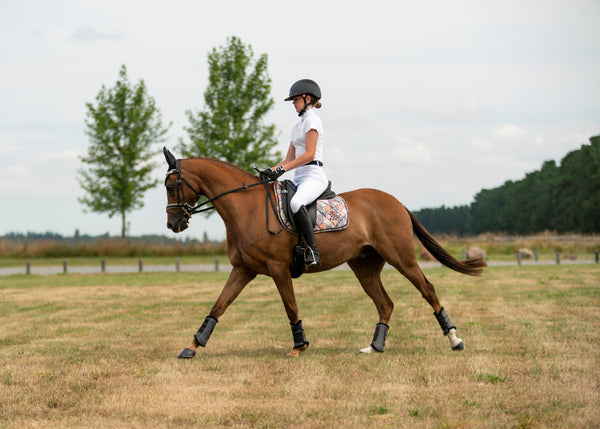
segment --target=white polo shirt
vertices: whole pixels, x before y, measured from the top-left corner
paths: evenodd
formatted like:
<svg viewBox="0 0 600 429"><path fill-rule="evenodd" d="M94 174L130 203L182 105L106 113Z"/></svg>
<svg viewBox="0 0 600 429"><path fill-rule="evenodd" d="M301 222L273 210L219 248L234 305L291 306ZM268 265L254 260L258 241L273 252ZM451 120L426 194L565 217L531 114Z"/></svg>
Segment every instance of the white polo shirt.
<svg viewBox="0 0 600 429"><path fill-rule="evenodd" d="M291 142L295 149L295 156L298 157L306 152L306 133L312 129L316 130L318 134L316 149L314 160L323 162L323 128L322 121L316 113L314 108L305 110L307 111L301 117L299 122L293 127L291 135Z"/></svg>

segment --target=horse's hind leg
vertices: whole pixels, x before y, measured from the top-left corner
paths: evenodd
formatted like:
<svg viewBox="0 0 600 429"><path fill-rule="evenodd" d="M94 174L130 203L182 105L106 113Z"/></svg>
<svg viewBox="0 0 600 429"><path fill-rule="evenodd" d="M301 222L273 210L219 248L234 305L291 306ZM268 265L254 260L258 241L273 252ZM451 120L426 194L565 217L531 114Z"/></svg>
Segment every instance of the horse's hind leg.
<svg viewBox="0 0 600 429"><path fill-rule="evenodd" d="M414 251L411 247L405 254L410 255L407 261L400 260L392 258L388 259L388 262L407 278L420 292L425 300L431 305L434 310L434 314L444 333L448 338L453 350L464 350L464 344L462 340L456 336L456 328L450 319L445 310L440 303L434 287L424 275L414 255Z"/></svg>
<svg viewBox="0 0 600 429"><path fill-rule="evenodd" d="M374 351L383 352L384 350L390 320L394 305L384 288L380 275L385 262L381 256L373 248L365 248L360 256L347 262L358 279L365 292L373 301L377 309L379 316L379 322L376 327L374 336L371 345L366 348L360 350L361 353L370 353Z"/></svg>

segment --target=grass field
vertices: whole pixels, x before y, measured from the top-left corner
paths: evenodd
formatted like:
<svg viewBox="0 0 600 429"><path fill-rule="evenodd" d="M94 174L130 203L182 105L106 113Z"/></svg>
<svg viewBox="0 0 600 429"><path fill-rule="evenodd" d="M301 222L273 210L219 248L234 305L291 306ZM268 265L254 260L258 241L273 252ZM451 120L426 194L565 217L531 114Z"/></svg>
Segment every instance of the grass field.
<svg viewBox="0 0 600 429"><path fill-rule="evenodd" d="M199 327L221 289L227 275L223 273L165 273L97 275L15 276L0 278L0 428L25 427L294 427L433 427L438 428L523 427L592 428L600 425L600 265L550 265L488 268L482 278L469 278L441 268L425 270L466 345L464 352L452 352L429 307L409 282L394 271L385 271L383 277L389 293L396 305L384 354L358 355L357 350L369 344L378 318L373 305L350 272L339 271L302 277L296 281L297 296L310 346L299 359L283 359L293 340L281 301L271 280L262 276L250 284L220 320L208 344L194 360L184 361L175 358Z"/></svg>

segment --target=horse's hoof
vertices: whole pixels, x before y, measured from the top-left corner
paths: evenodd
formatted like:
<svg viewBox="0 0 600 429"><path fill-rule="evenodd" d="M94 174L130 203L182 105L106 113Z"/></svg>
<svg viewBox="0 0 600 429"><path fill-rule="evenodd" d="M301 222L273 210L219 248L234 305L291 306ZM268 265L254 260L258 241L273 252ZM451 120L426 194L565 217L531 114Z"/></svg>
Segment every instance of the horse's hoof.
<svg viewBox="0 0 600 429"><path fill-rule="evenodd" d="M358 353L361 354L369 354L375 352L373 351L377 351L371 346L369 346L369 347L361 349Z"/></svg>
<svg viewBox="0 0 600 429"><path fill-rule="evenodd" d="M308 345L308 343L307 343L302 346L295 348L294 348L284 356L287 358L296 358L300 356L301 352L305 351L307 349Z"/></svg>
<svg viewBox="0 0 600 429"><path fill-rule="evenodd" d="M301 350L297 349L293 349L285 355L285 358L298 358L300 354Z"/></svg>
<svg viewBox="0 0 600 429"><path fill-rule="evenodd" d="M451 350L458 351L464 350L464 342L461 341L459 344L451 348L453 349Z"/></svg>
<svg viewBox="0 0 600 429"><path fill-rule="evenodd" d="M178 356L179 359L189 359L193 358L196 354L197 353L193 350L188 348L184 348Z"/></svg>

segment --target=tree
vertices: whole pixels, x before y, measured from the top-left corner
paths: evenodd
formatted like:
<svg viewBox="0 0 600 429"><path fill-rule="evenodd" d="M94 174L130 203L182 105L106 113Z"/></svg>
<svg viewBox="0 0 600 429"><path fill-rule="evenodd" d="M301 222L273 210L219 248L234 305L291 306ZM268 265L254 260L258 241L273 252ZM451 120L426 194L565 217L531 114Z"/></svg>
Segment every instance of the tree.
<svg viewBox="0 0 600 429"><path fill-rule="evenodd" d="M592 136L589 145L585 144L579 149L568 153L561 161L559 166L552 160L544 162L540 170L529 173L522 180L505 182L502 186L492 189L483 189L475 197L469 208L471 216L463 216L460 207L449 209L443 207L415 212L432 232L446 232L461 231L460 223L456 224L454 214L461 212L461 216L472 223L466 225L465 230L472 233L493 232L504 232L514 234L525 234L551 230L562 233L567 232L596 233L600 231L600 147L600 136Z"/></svg>
<svg viewBox="0 0 600 429"><path fill-rule="evenodd" d="M275 125L264 124L264 117L275 103L270 96L271 82L267 69L267 55L263 54L253 63L254 54L251 45L245 46L239 38L233 36L227 40L227 46L215 48L208 54L209 76L209 84L204 93L205 110L196 112L186 111L190 125L184 128L189 137L189 145L180 139L178 149L185 156L204 156L231 162L252 173L254 166L274 165L282 155L274 149L277 143L275 133Z"/></svg>
<svg viewBox="0 0 600 429"><path fill-rule="evenodd" d="M158 180L153 180L149 174L155 166L150 159L157 151L152 148L154 144L162 142L170 124L164 128L161 114L153 98L149 95L142 79L134 86L128 81L126 68L123 64L119 73L119 78L113 88L106 88L103 84L96 98L96 104L87 103L86 132L91 142L87 156L80 158L83 162L89 165L88 169L79 169L79 183L88 194L78 200L93 212L107 212L109 217L119 214L122 220L121 237L125 238L127 225L126 214L131 211L143 207L143 197L146 191L158 184Z"/></svg>

